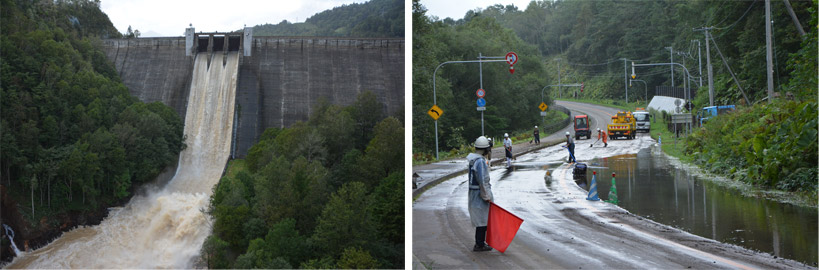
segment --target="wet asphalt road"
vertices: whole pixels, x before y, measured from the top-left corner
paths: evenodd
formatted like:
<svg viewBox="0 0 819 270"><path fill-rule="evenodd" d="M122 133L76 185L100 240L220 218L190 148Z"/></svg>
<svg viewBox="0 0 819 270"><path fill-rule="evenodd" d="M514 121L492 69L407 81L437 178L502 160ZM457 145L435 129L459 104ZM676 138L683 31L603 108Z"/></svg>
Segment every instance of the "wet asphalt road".
<svg viewBox="0 0 819 270"><path fill-rule="evenodd" d="M620 269L673 268L726 268L730 269L811 268L796 262L699 237L631 214L617 206L602 202L587 201L585 191L576 185L572 179L568 164L563 163L567 152L558 145L538 150L518 158L511 170L495 166L490 175L495 202L525 220L514 240L505 253L492 252L471 252L474 241L474 229L471 225L467 210L467 177L463 175L452 178L426 191L413 204L413 267L433 269L446 268L494 269L525 268L532 269L555 268L591 269L610 268ZM578 140L576 157L580 162L594 158L634 153L644 148L650 147L656 143L645 134L636 139L610 141L607 148L587 147L593 140ZM591 115L593 129L606 124L603 120L617 110L590 105L561 102L564 106Z"/></svg>

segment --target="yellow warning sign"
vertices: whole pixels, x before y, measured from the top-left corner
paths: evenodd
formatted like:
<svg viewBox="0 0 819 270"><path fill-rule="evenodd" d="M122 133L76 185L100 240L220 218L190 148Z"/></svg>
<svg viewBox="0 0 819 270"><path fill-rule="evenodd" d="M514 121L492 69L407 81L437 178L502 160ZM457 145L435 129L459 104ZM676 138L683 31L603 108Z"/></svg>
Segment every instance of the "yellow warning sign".
<svg viewBox="0 0 819 270"><path fill-rule="evenodd" d="M539 105L539 109L542 111L545 111L548 107L548 105L547 105L543 102Z"/></svg>
<svg viewBox="0 0 819 270"><path fill-rule="evenodd" d="M431 109L426 112L433 118L433 119L437 121L440 116L442 115L443 111L441 108L436 105L433 105Z"/></svg>

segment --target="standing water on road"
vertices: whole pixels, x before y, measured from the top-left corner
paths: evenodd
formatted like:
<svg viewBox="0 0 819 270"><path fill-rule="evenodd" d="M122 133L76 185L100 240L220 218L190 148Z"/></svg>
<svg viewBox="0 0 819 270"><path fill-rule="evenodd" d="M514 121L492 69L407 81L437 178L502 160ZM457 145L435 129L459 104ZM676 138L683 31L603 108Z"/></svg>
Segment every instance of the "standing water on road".
<svg viewBox="0 0 819 270"><path fill-rule="evenodd" d="M743 196L740 191L723 187L710 181L705 181L671 165L667 158L659 154L652 153L652 149L643 149L637 154L623 155L614 157L595 159L588 161L587 181L591 181L593 171L597 171L597 189L601 199L607 199L611 185L611 173L615 171L619 205L630 212L686 231L696 235L764 252L816 266L818 249L817 244L819 223L816 209L801 207L760 198ZM588 184L579 183L583 188L588 190Z"/></svg>
<svg viewBox="0 0 819 270"><path fill-rule="evenodd" d="M122 209L114 211L98 226L78 228L66 233L45 247L17 257L8 267L13 268L192 268L192 264L210 230L208 218L202 211L207 208L212 188L219 180L229 154L234 112L234 104L238 64L238 52L214 54L208 67L208 53L197 54L195 61L185 122L186 149L181 152L177 171L173 179L161 190L141 196L136 196Z"/></svg>

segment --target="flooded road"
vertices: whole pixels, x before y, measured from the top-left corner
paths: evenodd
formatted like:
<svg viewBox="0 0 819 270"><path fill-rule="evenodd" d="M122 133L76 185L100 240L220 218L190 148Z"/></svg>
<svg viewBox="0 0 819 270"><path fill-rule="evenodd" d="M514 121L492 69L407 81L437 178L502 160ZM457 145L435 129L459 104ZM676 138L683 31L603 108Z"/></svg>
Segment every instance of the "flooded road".
<svg viewBox="0 0 819 270"><path fill-rule="evenodd" d="M602 200L608 199L611 185L611 173L616 171L616 187L618 192L619 206L634 214L707 238L764 252L816 266L818 249L817 244L819 225L817 210L759 198L743 196L738 190L723 187L713 182L703 180L671 165L668 159L650 149L644 149L636 154L629 154L606 158L596 158L585 161L590 167L587 173L587 181L591 180L593 171L598 171L597 189ZM588 191L588 184L577 182L582 187Z"/></svg>
<svg viewBox="0 0 819 270"><path fill-rule="evenodd" d="M413 264L419 268L438 269L509 269L513 268L620 269L816 269L813 265L772 255L739 245L712 240L707 236L700 235L637 215L610 203L586 200L587 192L573 182L570 165L565 163L567 151L557 144L518 157L511 168L493 166L490 176L495 203L524 220L512 243L505 252L471 252L475 235L467 209L467 175L461 175L442 182L423 193L413 202ZM686 187L677 179L678 189L674 189L674 181L665 181L672 187L666 191L652 192L650 188L638 189L636 182L642 169L656 171L649 166L628 163L635 162L642 149L650 149L656 142L647 136L639 136L633 140L610 141L608 148L588 147L589 140L580 140L576 159L583 162L599 160L596 169L604 175L603 166L626 172L618 180L621 201L642 196L656 196L664 203L640 202L641 205L665 209L666 205L677 205L680 210L687 208ZM666 216L696 223L702 223L684 212L677 216L671 211ZM608 187L601 184L612 179L602 176L598 190L603 200L607 198ZM731 204L706 196L706 203ZM718 218L738 219L724 213L717 213ZM690 200L703 200L701 195L687 195ZM743 230L756 230L754 226L740 225ZM628 166L632 166L632 181L628 180ZM718 234L724 226L723 221L717 221ZM697 215L702 215L700 204L696 210ZM710 215L717 211L709 210L705 214Z"/></svg>

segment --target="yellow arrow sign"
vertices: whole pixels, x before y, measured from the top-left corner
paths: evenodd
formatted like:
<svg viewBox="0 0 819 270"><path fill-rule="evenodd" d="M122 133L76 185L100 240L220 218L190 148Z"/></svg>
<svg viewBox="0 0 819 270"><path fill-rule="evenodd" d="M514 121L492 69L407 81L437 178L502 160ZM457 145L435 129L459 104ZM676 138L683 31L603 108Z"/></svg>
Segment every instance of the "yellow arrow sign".
<svg viewBox="0 0 819 270"><path fill-rule="evenodd" d="M443 111L441 108L436 105L433 105L431 109L426 112L433 118L433 119L437 121L440 116L442 115Z"/></svg>
<svg viewBox="0 0 819 270"><path fill-rule="evenodd" d="M545 111L548 107L548 105L547 105L543 102L539 105L539 109L542 111Z"/></svg>

